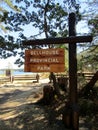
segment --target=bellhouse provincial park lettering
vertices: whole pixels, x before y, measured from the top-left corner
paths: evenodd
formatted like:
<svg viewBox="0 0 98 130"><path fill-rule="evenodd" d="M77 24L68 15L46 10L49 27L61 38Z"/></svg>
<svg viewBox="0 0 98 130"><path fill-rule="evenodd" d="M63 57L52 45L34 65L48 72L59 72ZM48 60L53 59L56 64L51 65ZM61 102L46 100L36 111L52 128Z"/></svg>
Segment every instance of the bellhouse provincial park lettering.
<svg viewBox="0 0 98 130"><path fill-rule="evenodd" d="M65 70L65 58L64 58L65 56L64 49L58 48L54 49L37 49L25 50L25 69L24 67L25 72L48 72L46 71L51 72L64 72Z"/></svg>

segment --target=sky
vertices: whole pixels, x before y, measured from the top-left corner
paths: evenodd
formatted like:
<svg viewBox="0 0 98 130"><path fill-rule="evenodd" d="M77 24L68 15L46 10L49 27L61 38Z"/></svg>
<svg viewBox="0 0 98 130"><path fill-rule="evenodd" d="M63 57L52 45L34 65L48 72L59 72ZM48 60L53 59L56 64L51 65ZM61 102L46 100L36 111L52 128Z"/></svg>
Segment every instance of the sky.
<svg viewBox="0 0 98 130"><path fill-rule="evenodd" d="M11 58L4 59L0 59L0 69L10 69L8 68L13 69L18 69L21 68L19 69L24 68L24 66L18 67L19 66L14 64L16 58L14 57L9 57Z"/></svg>
<svg viewBox="0 0 98 130"><path fill-rule="evenodd" d="M14 63L16 59L15 57L7 58L7 59L0 59L0 69L5 69L5 68L8 68L10 66L11 68L17 69L18 68L18 65L16 65ZM88 33L89 32L89 29L87 28L87 23L85 23L85 21L82 21L78 23L76 27L76 31L77 33ZM25 35L28 37L32 34L32 32L34 32L37 33L37 30L33 30L33 28L31 29L31 26L30 27L25 27L24 34ZM13 35L16 35L16 38L18 35L17 33ZM60 0L57 0L59 2ZM85 8L86 6L83 6ZM23 66L20 67L23 68ZM11 32L10 33L11 34ZM81 10L82 11L82 10ZM27 33L28 32L28 33ZM12 33L13 34L13 33Z"/></svg>

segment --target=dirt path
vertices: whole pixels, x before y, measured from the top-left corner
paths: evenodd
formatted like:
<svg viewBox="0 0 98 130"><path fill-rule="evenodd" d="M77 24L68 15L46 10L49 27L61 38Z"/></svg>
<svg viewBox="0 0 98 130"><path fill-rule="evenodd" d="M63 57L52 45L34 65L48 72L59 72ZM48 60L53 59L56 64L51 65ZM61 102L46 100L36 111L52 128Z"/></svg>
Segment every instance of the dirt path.
<svg viewBox="0 0 98 130"><path fill-rule="evenodd" d="M37 104L34 103L42 97L43 90L43 86L47 84L49 81L48 79L44 79L39 82L41 83L31 83L33 82L26 83L28 82L20 83L15 83L15 82L12 84L9 83L0 85L0 130L66 130L63 124L61 118L62 120L61 114L58 118L54 118L56 117L53 109L50 109L50 107L37 105ZM80 119L80 126L79 130L92 130L85 127L81 124L84 124L83 120ZM98 129L93 129L96 130Z"/></svg>
<svg viewBox="0 0 98 130"><path fill-rule="evenodd" d="M14 85L12 84L8 84L3 86L0 88L0 99L1 97L0 102L0 110L2 110L2 113L0 113L0 119L1 119L5 120L11 118L12 116L12 118L16 116L18 115L16 114L18 114L22 111L19 109L21 109L27 104L34 101L35 100L34 96L37 96L37 92L42 88L39 88L37 85L37 87L33 85L28 84L22 85L24 84L18 84ZM18 110L18 113L14 112ZM6 110L7 108L7 112Z"/></svg>
<svg viewBox="0 0 98 130"><path fill-rule="evenodd" d="M49 82L47 79L45 80L40 81L40 83L15 83L11 84L9 83L1 85L0 86L0 130L46 130L44 129L51 130L60 130L60 128L62 128L61 130L65 129L64 128L64 127L60 120L56 123L54 123L53 119L55 119L49 116L49 112L53 112L48 109L45 109L45 106L39 106L33 103L35 102L40 98L41 98L43 90L43 86L47 84Z"/></svg>

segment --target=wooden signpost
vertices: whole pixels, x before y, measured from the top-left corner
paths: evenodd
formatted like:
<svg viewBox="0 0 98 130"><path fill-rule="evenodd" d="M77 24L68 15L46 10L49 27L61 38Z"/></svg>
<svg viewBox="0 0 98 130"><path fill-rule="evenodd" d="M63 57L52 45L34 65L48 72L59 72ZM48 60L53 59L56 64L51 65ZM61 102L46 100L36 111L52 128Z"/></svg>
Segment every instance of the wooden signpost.
<svg viewBox="0 0 98 130"><path fill-rule="evenodd" d="M79 120L78 109L78 105L77 88L77 62L76 47L76 43L80 43L83 42L81 43L91 42L92 40L92 36L76 36L75 26L76 24L76 18L75 13L70 13L69 16L69 37L65 38L56 38L42 39L32 40L24 41L23 44L26 45L32 45L36 44L34 45L50 44L67 44L65 43L69 44L69 104L68 108L72 109L71 110L71 113L69 115L69 127L73 130L79 130ZM30 69L29 71L32 71L32 66L30 66ZM26 68L27 71L29 68ZM27 59L26 62L27 64ZM66 121L65 124L66 126Z"/></svg>
<svg viewBox="0 0 98 130"><path fill-rule="evenodd" d="M64 72L65 70L65 57L64 59L65 54L64 51L65 53L64 49L57 48L55 49L37 49L25 50L25 66L24 71L27 72Z"/></svg>

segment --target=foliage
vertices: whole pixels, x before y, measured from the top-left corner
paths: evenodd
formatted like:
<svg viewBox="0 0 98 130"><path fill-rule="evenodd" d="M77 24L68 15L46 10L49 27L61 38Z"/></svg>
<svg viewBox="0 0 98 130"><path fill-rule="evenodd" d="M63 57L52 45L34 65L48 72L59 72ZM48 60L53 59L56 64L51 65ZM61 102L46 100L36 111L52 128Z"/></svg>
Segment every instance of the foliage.
<svg viewBox="0 0 98 130"><path fill-rule="evenodd" d="M4 1L0 0L0 28L1 28L1 30L3 30L4 32L6 32L6 30L5 27L3 26L3 22L5 22L5 19L8 16L8 12L9 12L8 10L9 10L9 8L12 9L14 11L20 12L20 9L16 7L18 7L13 5L13 3L10 0L4 0ZM4 5L7 4L7 7L5 8L3 7L3 3ZM10 7L8 8L8 7Z"/></svg>
<svg viewBox="0 0 98 130"><path fill-rule="evenodd" d="M79 102L80 108L80 112L81 116L87 116L91 117L89 116L93 117L95 113L95 111L94 111L96 108L95 103L93 101L84 99L81 99ZM96 112L97 112L97 111L96 110Z"/></svg>
<svg viewBox="0 0 98 130"><path fill-rule="evenodd" d="M91 71L96 72L97 69L98 71L98 62L97 64L98 58L98 54L97 56L98 50L98 45L91 45L89 48L84 51L83 51L79 54L78 55L78 70L84 71L88 72L86 71L90 71L91 73Z"/></svg>
<svg viewBox="0 0 98 130"><path fill-rule="evenodd" d="M17 44L13 42L13 43L12 45L13 38L14 37L8 36L8 40L4 40L6 39L0 36L0 57L1 59L3 55L3 58L6 58L12 56L12 55L15 56L17 55L17 51L14 51L14 49L18 49L18 45ZM3 48L3 49L2 50L2 48Z"/></svg>
<svg viewBox="0 0 98 130"><path fill-rule="evenodd" d="M45 0L44 2L40 1L29 2L25 3L25 7L20 7L22 11L22 13L17 13L11 12L7 21L8 24L9 22L11 26L14 31L22 31L22 27L21 29L20 25L24 26L29 24L32 23L32 26L36 28L37 30L37 27L39 31L38 35L39 34L45 33L45 37L52 37L50 36L55 37L57 34L57 30L62 30L62 33L64 33L63 29L66 27L66 23L64 23L64 21L67 15L67 11L66 13L63 8L57 3L57 4L54 2L49 0L46 2ZM33 38L36 38L37 35L31 34L32 39ZM33 9L31 9L31 6L33 6Z"/></svg>
<svg viewBox="0 0 98 130"><path fill-rule="evenodd" d="M90 27L94 26L91 29L95 30L93 31L91 30L94 36L97 30L96 26L97 26L96 22L97 22L97 19L95 17L96 21L93 19L94 20L90 19L91 12L89 15L88 10L87 10L83 12L82 17L79 11L79 9L81 5L81 3L79 3L77 4L75 0L68 0L70 1L63 0L63 2L61 3L59 3L55 0L32 0L15 0L15 7L19 8L22 11L20 12L10 11L10 13L4 13L4 17L2 17L2 22L3 20L6 24L6 29L8 29L12 32L17 32L18 34L18 38L13 38L12 42L10 39L10 43L12 44L13 48L15 44L16 46L20 48L20 51L17 51L17 53L20 57L24 58L24 49L28 47L22 45L22 41L24 40L33 39L44 37L48 38L49 37L64 37L68 36L68 14L72 11L74 10L76 12L77 20L86 19L88 18ZM28 26L32 26L34 30L36 29L38 33L35 33L35 31L32 31L32 33L29 37L25 36L24 32L24 28ZM88 6L93 9L94 5L89 2L88 1ZM33 45L28 48L34 48L38 47L42 48L42 46L35 46ZM89 57L89 61L91 61L92 58L93 60L96 55L96 52L95 54L93 50L94 56L90 59ZM15 62L18 64L21 62L22 65L22 63L20 58ZM14 54L14 50L16 53L16 47L14 48L13 49L13 56ZM9 41L9 37L13 37L11 36L7 36L6 39L7 40ZM1 52L3 52L3 46L0 47L1 51ZM4 53L2 53L2 54L2 58L5 57ZM86 48L89 48L89 45L87 44ZM54 47L56 46L52 45L48 47ZM8 43L9 49L10 47ZM96 2L95 5L97 4ZM95 47L95 42L94 45ZM86 59L88 60L87 57ZM90 3L90 7L89 5ZM96 16L97 18L97 15Z"/></svg>
<svg viewBox="0 0 98 130"><path fill-rule="evenodd" d="M78 59L80 60L79 61L80 67L81 65L83 69L84 67L86 71L91 71L96 72L94 71L98 70L98 63L97 65L98 58L98 54L97 56L98 50L98 27L97 22L98 24L98 13L97 15L98 9L98 4L97 0L90 0L92 1L88 1L88 6L84 11L82 15L82 18L84 21L85 19L88 24L89 30L90 28L90 33L93 37L93 41L91 43L83 45L82 43L82 48L84 48L83 53L82 51L79 55L79 57L82 57Z"/></svg>
<svg viewBox="0 0 98 130"><path fill-rule="evenodd" d="M41 37L41 36L44 37L48 38L49 37L56 37L60 36L65 37L68 35L68 16L67 7L65 6L72 5L72 7L75 7L78 16L78 13L79 15L78 9L72 1L68 2L69 1L64 1L64 6L56 1L52 0L38 0L40 1L34 0L35 1L29 0L31 1L25 0L16 0L16 7L17 7L22 11L20 12L15 12L11 11L8 15L7 13L3 14L6 15L2 18L3 20L6 24L6 29L8 29L12 32L18 32L18 35L19 33L17 40L16 38L12 38L14 39L14 43L18 44L17 45L21 50L21 52L17 52L20 56L24 58L24 49L27 47L25 47L21 44L23 40L25 40L33 38L33 39ZM34 34L36 33L34 31L29 38L25 36L23 32L25 27L29 25L32 25L33 28L38 30L38 34ZM19 64L20 60L21 62L20 58L15 62ZM32 45L28 48L36 48L36 47ZM9 36L5 39L9 40ZM52 45L48 47L54 47L54 45ZM13 41L12 39L12 43L13 45ZM68 5L66 4L67 2L68 4ZM3 49L2 47L1 50ZM2 57L4 56L3 54Z"/></svg>
<svg viewBox="0 0 98 130"><path fill-rule="evenodd" d="M96 36L98 35L98 23L97 25L98 21L98 15L95 16L95 17L90 20L89 19L88 26L89 24L92 31L92 33L95 37Z"/></svg>

